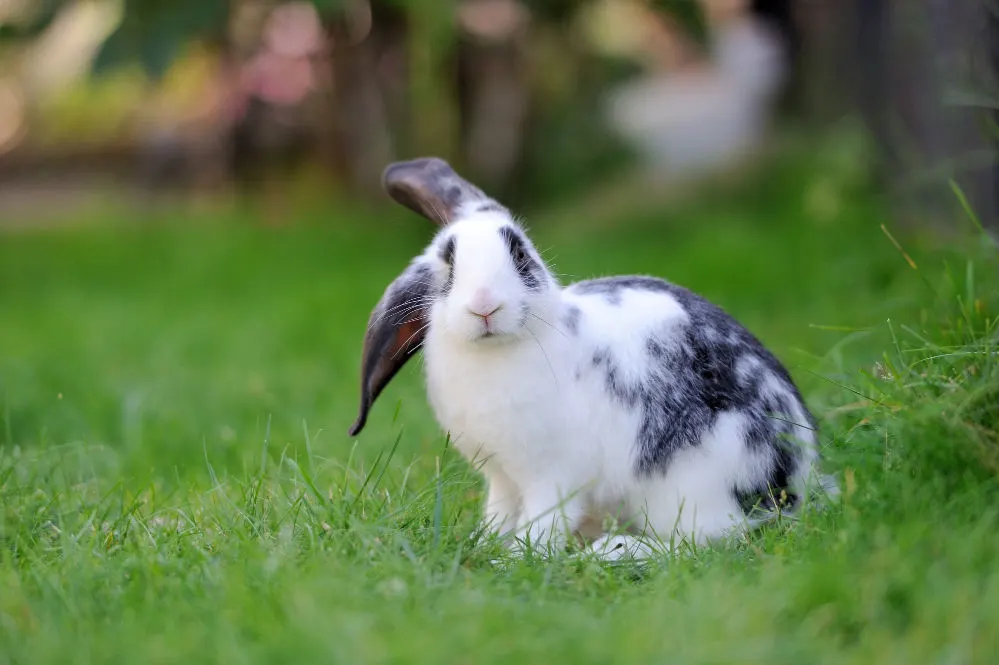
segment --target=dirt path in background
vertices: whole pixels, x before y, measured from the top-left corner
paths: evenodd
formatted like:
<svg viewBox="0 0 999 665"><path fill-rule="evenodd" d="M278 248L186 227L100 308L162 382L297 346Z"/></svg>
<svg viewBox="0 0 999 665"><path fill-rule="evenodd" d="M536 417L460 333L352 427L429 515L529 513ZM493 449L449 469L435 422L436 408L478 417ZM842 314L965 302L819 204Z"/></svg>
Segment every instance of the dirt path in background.
<svg viewBox="0 0 999 665"><path fill-rule="evenodd" d="M134 212L136 222L141 222L149 211L160 206L175 209L205 201L205 197L183 192L151 192L134 182L122 182L104 177L73 176L69 178L37 178L0 181L0 232L67 227L85 223L93 223L97 215L106 215L111 211L127 217Z"/></svg>
<svg viewBox="0 0 999 665"><path fill-rule="evenodd" d="M88 208L105 201L139 202L137 188L111 184L95 178L73 177L74 178L22 179L0 183L0 229L9 230L70 225L81 220Z"/></svg>

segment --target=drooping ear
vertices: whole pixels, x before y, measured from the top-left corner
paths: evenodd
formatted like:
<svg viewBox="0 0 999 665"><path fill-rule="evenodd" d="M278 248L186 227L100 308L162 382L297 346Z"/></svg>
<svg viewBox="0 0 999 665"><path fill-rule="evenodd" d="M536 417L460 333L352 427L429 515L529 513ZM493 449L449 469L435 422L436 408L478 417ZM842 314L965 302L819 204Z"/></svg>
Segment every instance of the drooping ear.
<svg viewBox="0 0 999 665"><path fill-rule="evenodd" d="M397 278L388 287L370 317L362 349L360 410L357 419L349 431L349 436L356 436L365 426L369 412L374 402L385 387L419 349L425 337L428 320L428 299L430 287L430 269L424 264L414 262Z"/></svg>
<svg viewBox="0 0 999 665"><path fill-rule="evenodd" d="M383 173L382 184L385 190L394 201L444 227L453 220L461 207L481 210L505 211L505 207L489 197L480 189L459 176L446 161L435 157L427 157L390 164Z"/></svg>

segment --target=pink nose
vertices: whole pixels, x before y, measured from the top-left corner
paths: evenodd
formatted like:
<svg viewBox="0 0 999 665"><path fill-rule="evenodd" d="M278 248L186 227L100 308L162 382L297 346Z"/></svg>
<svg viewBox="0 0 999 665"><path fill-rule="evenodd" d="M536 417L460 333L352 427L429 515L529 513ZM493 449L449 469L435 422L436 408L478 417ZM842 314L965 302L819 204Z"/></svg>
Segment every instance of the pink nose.
<svg viewBox="0 0 999 665"><path fill-rule="evenodd" d="M496 303L495 299L489 291L485 289L480 289L475 292L467 307L471 313L482 318L486 318L494 313L501 308L501 305Z"/></svg>

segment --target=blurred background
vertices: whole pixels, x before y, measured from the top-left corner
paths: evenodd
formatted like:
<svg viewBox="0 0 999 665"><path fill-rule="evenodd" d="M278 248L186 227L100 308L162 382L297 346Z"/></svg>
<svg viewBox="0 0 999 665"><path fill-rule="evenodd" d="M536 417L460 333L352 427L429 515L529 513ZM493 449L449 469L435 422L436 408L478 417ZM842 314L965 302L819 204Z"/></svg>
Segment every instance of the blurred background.
<svg viewBox="0 0 999 665"><path fill-rule="evenodd" d="M380 174L392 160L438 154L525 219L539 248L564 280L635 272L660 275L700 292L732 312L787 362L820 414L856 397L826 380L848 384L886 348L884 320L920 312L940 260L919 253L944 251L961 232L975 231L968 212L995 231L999 198L995 160L999 15L990 0L375 0L0 0L0 390L3 442L41 449L76 441L111 451L115 464L163 478L174 467L202 474L205 453L236 466L256 456L266 432L296 449L309 440L302 423L331 432L321 445L332 458L347 458L357 402L359 349L368 315L385 287L426 243L434 229L380 192ZM441 435L429 414L414 362L375 407L363 450L374 456L399 422L411 428L400 456L435 450ZM953 269L972 283L972 267ZM971 287L954 286L969 303Z"/></svg>
<svg viewBox="0 0 999 665"><path fill-rule="evenodd" d="M953 204L948 179L957 179L987 224L995 218L994 75L999 59L997 17L988 0L949 3L936 0L374 0L0 0L0 219L9 224L35 224L97 197L123 203L254 201L271 223L280 223L285 198L309 190L326 202L380 202L379 175L389 161L425 154L439 154L513 207L541 206L591 193L637 171L661 193L663 184L683 183L754 164L785 135L811 137L847 126L863 141L862 159L904 220L932 223Z"/></svg>

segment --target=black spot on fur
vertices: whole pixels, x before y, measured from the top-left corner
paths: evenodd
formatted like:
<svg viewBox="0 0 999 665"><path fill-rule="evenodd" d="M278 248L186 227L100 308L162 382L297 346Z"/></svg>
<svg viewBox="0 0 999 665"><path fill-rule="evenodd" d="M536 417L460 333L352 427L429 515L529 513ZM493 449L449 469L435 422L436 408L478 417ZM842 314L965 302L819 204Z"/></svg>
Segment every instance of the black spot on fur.
<svg viewBox="0 0 999 665"><path fill-rule="evenodd" d="M593 368L602 369L605 375L606 384L611 394L627 406L634 407L638 406L641 399L641 385L624 381L620 370L612 353L609 348L601 348L594 352L592 359Z"/></svg>
<svg viewBox="0 0 999 665"><path fill-rule="evenodd" d="M673 297L689 315L689 324L667 323L670 327L652 335L645 342L646 365L640 377L624 377L612 349L600 348L593 353L592 365L602 371L608 392L625 405L642 411L636 467L639 476L665 472L677 451L698 445L723 411L736 410L747 418L746 445L759 452L770 450L774 463L766 483L738 498L759 497L772 489L777 497L787 485L798 459L788 439L795 431L793 402L797 402L808 421L799 425L815 430L815 422L802 403L801 397L785 367L747 330L721 308L685 288L651 277L619 277L584 281L568 287L571 292L601 296L611 303L620 303L624 292L630 290L662 293ZM760 364L753 376L740 378L737 366L742 358L756 358ZM772 376L779 390L769 390L763 378Z"/></svg>
<svg viewBox="0 0 999 665"><path fill-rule="evenodd" d="M442 294L447 295L450 291L453 285L454 269L454 256L456 249L456 240L454 236L450 236L446 241L440 250L439 255L440 259L447 265L449 270L447 279L442 288Z"/></svg>
<svg viewBox="0 0 999 665"><path fill-rule="evenodd" d="M456 246L456 241L454 236L450 236L442 247L439 252L439 256L442 261L451 266L453 263Z"/></svg>
<svg viewBox="0 0 999 665"><path fill-rule="evenodd" d="M499 231L507 244L511 258L523 284L530 290L538 290L541 286L544 273L543 267L531 256L527 242L520 233L510 226L503 226Z"/></svg>
<svg viewBox="0 0 999 665"><path fill-rule="evenodd" d="M563 315L562 322L568 332L574 336L578 335L580 320L582 316L582 312L579 307L574 306L570 306Z"/></svg>
<svg viewBox="0 0 999 665"><path fill-rule="evenodd" d="M611 305L619 305L622 300L623 293L630 290L639 291L648 291L670 293L669 284L662 280L656 278L637 276L616 277L588 280L576 283L571 287L577 292L583 294L595 294L602 295Z"/></svg>

